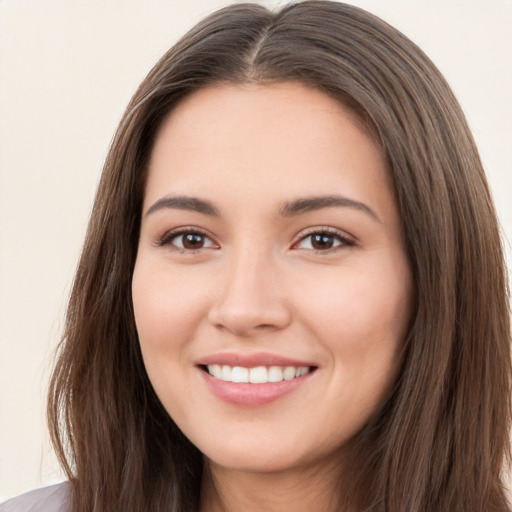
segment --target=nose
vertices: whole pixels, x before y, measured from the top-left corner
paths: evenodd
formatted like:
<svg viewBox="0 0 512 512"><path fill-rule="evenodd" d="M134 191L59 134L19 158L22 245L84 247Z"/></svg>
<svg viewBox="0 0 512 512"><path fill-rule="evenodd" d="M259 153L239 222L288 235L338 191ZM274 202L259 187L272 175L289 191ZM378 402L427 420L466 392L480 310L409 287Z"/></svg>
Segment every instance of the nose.
<svg viewBox="0 0 512 512"><path fill-rule="evenodd" d="M286 295L286 288L283 284L279 267L272 257L261 253L257 254L247 250L239 253L226 261L226 266L220 277L221 284L215 299L209 312L209 322L216 327L229 332L238 336L247 337L266 331L273 331L285 328L291 321L291 314Z"/></svg>

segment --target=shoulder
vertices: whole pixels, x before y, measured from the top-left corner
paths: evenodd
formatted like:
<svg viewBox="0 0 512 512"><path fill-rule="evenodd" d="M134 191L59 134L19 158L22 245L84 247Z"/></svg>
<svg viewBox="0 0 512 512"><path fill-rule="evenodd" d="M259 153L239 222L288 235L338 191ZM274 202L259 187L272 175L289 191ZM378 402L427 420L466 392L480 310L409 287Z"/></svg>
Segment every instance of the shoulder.
<svg viewBox="0 0 512 512"><path fill-rule="evenodd" d="M0 504L0 512L68 512L69 496L69 484L65 482L63 483L54 485L34 490L26 493Z"/></svg>

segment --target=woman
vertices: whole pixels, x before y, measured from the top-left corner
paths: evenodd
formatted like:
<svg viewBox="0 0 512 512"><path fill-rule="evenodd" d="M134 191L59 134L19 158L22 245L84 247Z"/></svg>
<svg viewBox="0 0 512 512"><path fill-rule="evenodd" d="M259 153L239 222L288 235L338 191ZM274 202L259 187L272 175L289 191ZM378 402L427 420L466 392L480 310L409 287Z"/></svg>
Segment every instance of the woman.
<svg viewBox="0 0 512 512"><path fill-rule="evenodd" d="M257 5L234 5L206 18L163 57L140 86L123 117L105 165L69 307L65 335L51 387L49 415L54 444L71 483L53 490L50 499L38 494L23 498L43 510L104 511L340 510L345 511L506 511L508 506L500 478L508 455L510 400L509 320L504 265L495 214L478 154L460 108L440 73L414 44L376 17L345 4L316 1L291 5L274 14ZM5 510L29 510L17 501L4 505Z"/></svg>

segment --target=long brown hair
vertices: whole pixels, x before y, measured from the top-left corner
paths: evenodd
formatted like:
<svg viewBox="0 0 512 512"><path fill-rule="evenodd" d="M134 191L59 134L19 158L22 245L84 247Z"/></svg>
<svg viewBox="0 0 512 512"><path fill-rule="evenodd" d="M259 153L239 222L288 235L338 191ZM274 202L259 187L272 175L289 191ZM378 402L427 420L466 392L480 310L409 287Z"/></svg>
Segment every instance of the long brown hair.
<svg viewBox="0 0 512 512"><path fill-rule="evenodd" d="M508 458L510 411L510 330L504 262L495 212L478 153L461 109L441 74L419 48L388 24L361 9L340 3L314 0L289 5L274 13L258 5L240 4L223 9L206 18L163 56L136 91L119 125L104 168L70 300L65 331L50 389L49 422L55 448L72 484L72 512L194 511L198 508L202 471L202 455L180 432L155 395L142 363L132 309L131 277L135 261L147 162L157 132L165 116L186 96L211 84L298 81L335 97L355 113L376 139L386 156L401 215L406 247L416 286L414 315L404 349L401 371L392 394L356 439L363 476L362 503L368 510L394 512L508 511L500 474Z"/></svg>

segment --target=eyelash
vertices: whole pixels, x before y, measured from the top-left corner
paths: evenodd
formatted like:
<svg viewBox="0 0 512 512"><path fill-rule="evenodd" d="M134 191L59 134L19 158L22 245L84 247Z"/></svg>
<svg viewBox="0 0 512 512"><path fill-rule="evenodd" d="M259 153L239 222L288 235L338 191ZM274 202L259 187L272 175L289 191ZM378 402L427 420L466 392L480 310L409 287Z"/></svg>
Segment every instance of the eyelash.
<svg viewBox="0 0 512 512"><path fill-rule="evenodd" d="M305 249L307 250L312 250L315 254L319 254L323 255L331 253L346 247L351 247L355 245L355 242L339 231L333 228L327 227L316 227L307 232L302 234L297 242L294 243L292 247L299 249L299 244L316 235L324 236L329 238L334 239L334 243L338 242L338 244L325 249L316 249L313 247Z"/></svg>
<svg viewBox="0 0 512 512"><path fill-rule="evenodd" d="M218 245L213 241L211 236L199 229L190 227L191 228L182 228L166 232L158 241L157 244L159 247L172 246L172 249L180 252L185 253L193 254L198 252L203 249L208 249L213 248ZM180 237L184 237L186 235L198 235L208 240L212 243L212 247L201 247L197 249L188 249L184 247L179 247L172 242Z"/></svg>
<svg viewBox="0 0 512 512"><path fill-rule="evenodd" d="M172 249L184 253L193 254L205 249L218 248L218 246L208 234L197 228L182 228L175 230L166 232L157 242L158 247L172 246ZM334 240L334 245L325 249L306 248L305 250L310 250L317 254L325 254L337 251L341 248L355 246L354 242L337 230L329 227L317 227L301 235L298 241L292 245L292 249L302 249L297 246L315 235L323 236ZM175 245L173 241L186 235L197 235L205 239L210 241L211 245L207 247L201 247L197 249L189 249Z"/></svg>

